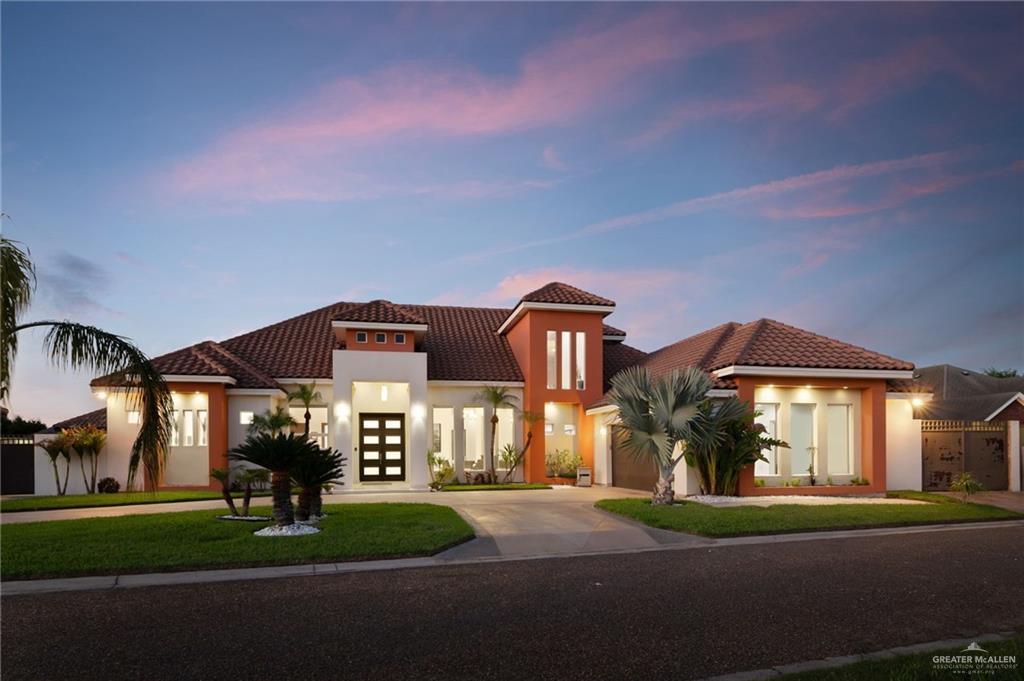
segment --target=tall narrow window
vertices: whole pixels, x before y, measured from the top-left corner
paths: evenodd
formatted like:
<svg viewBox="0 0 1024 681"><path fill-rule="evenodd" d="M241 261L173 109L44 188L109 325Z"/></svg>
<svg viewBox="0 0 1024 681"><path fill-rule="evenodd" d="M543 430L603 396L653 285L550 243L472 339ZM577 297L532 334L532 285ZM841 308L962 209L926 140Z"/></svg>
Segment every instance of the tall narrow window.
<svg viewBox="0 0 1024 681"><path fill-rule="evenodd" d="M577 331L575 335L576 350L575 355L575 374L576 390L585 390L586 343L585 342L586 333Z"/></svg>
<svg viewBox="0 0 1024 681"><path fill-rule="evenodd" d="M466 470L486 470L484 433L485 429L483 407L464 407L463 412L465 466Z"/></svg>
<svg viewBox="0 0 1024 681"><path fill-rule="evenodd" d="M570 373L571 369L572 349L571 350L572 333L564 330L561 334L561 389L571 389L571 377Z"/></svg>
<svg viewBox="0 0 1024 681"><path fill-rule="evenodd" d="M765 434L771 438L777 438L778 404L757 403L754 410L759 413L755 418L755 423L762 425L765 429ZM760 476L778 475L777 448L772 447L761 451L768 461L756 461L755 466L755 475Z"/></svg>
<svg viewBox="0 0 1024 681"><path fill-rule="evenodd" d="M844 404L829 404L828 408L827 421L827 441L828 475L846 475L851 473L850 447L850 405Z"/></svg>
<svg viewBox="0 0 1024 681"><path fill-rule="evenodd" d="M547 373L546 388L553 389L557 387L557 335L556 331L548 330L546 340Z"/></svg>
<svg viewBox="0 0 1024 681"><path fill-rule="evenodd" d="M496 448L497 456L497 460L493 465L498 469L507 470L512 461L506 449L508 445L514 445L514 411L510 408L499 408L494 411L498 418L498 422L495 434L497 442Z"/></svg>
<svg viewBox="0 0 1024 681"><path fill-rule="evenodd" d="M198 432L198 446L207 446L208 442L208 410L197 410Z"/></svg>
<svg viewBox="0 0 1024 681"><path fill-rule="evenodd" d="M250 411L239 411L239 421L240 425L251 425L253 421L254 416L254 412Z"/></svg>
<svg viewBox="0 0 1024 681"><path fill-rule="evenodd" d="M179 418L180 412L177 410L172 410L171 415L171 429L170 446L180 446L180 431Z"/></svg>
<svg viewBox="0 0 1024 681"><path fill-rule="evenodd" d="M128 424L140 424L140 410L129 410L127 413L127 420Z"/></svg>
<svg viewBox="0 0 1024 681"><path fill-rule="evenodd" d="M185 446L189 447L194 446L194 423L192 410L183 410L183 417L184 445Z"/></svg>
<svg viewBox="0 0 1024 681"><path fill-rule="evenodd" d="M790 474L794 476L803 476L808 475L811 464L815 459L816 445L814 435L815 405L811 404L791 404L790 427L791 432L789 442L791 447L790 454L791 469ZM815 469L815 474L819 473Z"/></svg>

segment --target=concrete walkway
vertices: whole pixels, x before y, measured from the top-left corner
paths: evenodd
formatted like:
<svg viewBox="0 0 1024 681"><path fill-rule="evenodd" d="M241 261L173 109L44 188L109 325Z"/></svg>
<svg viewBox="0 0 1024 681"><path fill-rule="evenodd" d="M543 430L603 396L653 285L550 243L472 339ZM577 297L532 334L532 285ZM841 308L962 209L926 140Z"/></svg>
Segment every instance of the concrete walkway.
<svg viewBox="0 0 1024 681"><path fill-rule="evenodd" d="M1000 491L984 491L972 495L970 501L974 503L990 505L1021 513L1024 513L1024 492ZM959 495L949 492L942 492L943 495L959 499Z"/></svg>

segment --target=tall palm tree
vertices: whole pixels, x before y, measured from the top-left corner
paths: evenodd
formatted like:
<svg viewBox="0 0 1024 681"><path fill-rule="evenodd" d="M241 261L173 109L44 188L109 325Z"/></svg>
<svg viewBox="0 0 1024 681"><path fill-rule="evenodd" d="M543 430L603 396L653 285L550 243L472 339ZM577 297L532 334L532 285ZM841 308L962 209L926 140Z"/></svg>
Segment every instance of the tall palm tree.
<svg viewBox="0 0 1024 681"><path fill-rule="evenodd" d="M55 482L58 496L63 496L66 492L70 469L70 444L67 436L63 433L58 433L53 437L41 441L35 444L44 450L51 461L55 478ZM59 458L65 459L64 481L62 486L58 463Z"/></svg>
<svg viewBox="0 0 1024 681"><path fill-rule="evenodd" d="M282 433L272 434L264 432L250 435L245 443L233 449L229 454L230 460L243 461L270 470L274 517L278 526L286 526L294 524L294 510L291 499L291 472L301 458L317 450L316 446L301 436Z"/></svg>
<svg viewBox="0 0 1024 681"><path fill-rule="evenodd" d="M488 469L492 481L496 480L495 467L495 461L497 457L497 445L496 432L499 421L497 410L501 408L510 408L515 409L518 405L518 398L510 392L508 388L496 386L484 386L473 398L477 401L482 401L491 407L490 459Z"/></svg>
<svg viewBox="0 0 1024 681"><path fill-rule="evenodd" d="M293 468L291 473L293 482L299 486L300 490L296 512L296 519L302 521L309 520L311 516L317 518L321 516L322 502L322 492L324 485L339 483L343 475L343 464L345 460L341 452L316 448L307 455L301 458Z"/></svg>
<svg viewBox="0 0 1024 681"><path fill-rule="evenodd" d="M308 438L310 431L310 425L311 417L310 408L313 403L318 403L322 401L322 396L316 389L316 384L301 384L293 391L287 394L288 402L299 401L305 408L304 419L305 423L304 434Z"/></svg>
<svg viewBox="0 0 1024 681"><path fill-rule="evenodd" d="M616 374L611 380L610 402L618 408L618 419L613 428L625 451L637 458L655 462L659 476L652 495L652 505L672 504L674 500L674 470L684 456L698 412L698 405L703 401L712 385L710 378L702 369L695 367L675 371L656 380L646 367L630 367ZM682 445L682 451L676 456L677 445Z"/></svg>
<svg viewBox="0 0 1024 681"><path fill-rule="evenodd" d="M129 462L128 487L133 485L140 463L154 489L162 477L166 456L166 448L171 430L172 406L170 392L163 378L144 353L128 339L91 326L68 321L46 320L22 322L20 317L29 308L36 285L35 269L27 249L22 250L16 242L0 237L0 269L3 275L0 284L0 400L7 400L11 391L11 375L18 348L18 334L29 329L48 329L42 341L45 352L56 366L75 370L85 368L112 377L126 389L129 408L140 411L140 427L138 435L133 443Z"/></svg>
<svg viewBox="0 0 1024 681"><path fill-rule="evenodd" d="M254 416L248 430L250 434L257 434L266 433L272 435L277 435L289 429L295 422L288 412L287 409L281 406L277 406L273 411L267 410L262 414Z"/></svg>

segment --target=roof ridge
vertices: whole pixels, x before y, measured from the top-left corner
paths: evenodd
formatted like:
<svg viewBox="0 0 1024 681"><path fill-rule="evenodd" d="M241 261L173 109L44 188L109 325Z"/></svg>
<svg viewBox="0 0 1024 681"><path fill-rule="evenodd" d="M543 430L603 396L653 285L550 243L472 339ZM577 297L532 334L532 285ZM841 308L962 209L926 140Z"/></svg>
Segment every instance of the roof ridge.
<svg viewBox="0 0 1024 681"><path fill-rule="evenodd" d="M705 367L708 363L735 332L740 325L731 321L718 325L724 328L716 340L700 358L700 366ZM714 327L710 330L713 330L718 327Z"/></svg>
<svg viewBox="0 0 1024 681"><path fill-rule="evenodd" d="M742 348L736 355L734 363L738 365L743 365L743 359L752 346L754 342L761 334L769 321L767 318L761 318L754 322L750 322L756 326Z"/></svg>

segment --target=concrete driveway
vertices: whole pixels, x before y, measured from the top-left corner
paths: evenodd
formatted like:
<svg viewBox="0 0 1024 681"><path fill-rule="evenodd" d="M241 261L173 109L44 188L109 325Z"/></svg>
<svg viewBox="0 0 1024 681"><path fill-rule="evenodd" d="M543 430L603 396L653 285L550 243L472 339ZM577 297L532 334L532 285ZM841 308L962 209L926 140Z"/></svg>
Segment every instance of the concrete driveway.
<svg viewBox="0 0 1024 681"><path fill-rule="evenodd" d="M1000 491L982 491L971 496L970 501L974 503L990 505L1021 513L1024 513L1024 492ZM950 496L960 499L958 494L947 492L943 492L946 496Z"/></svg>

